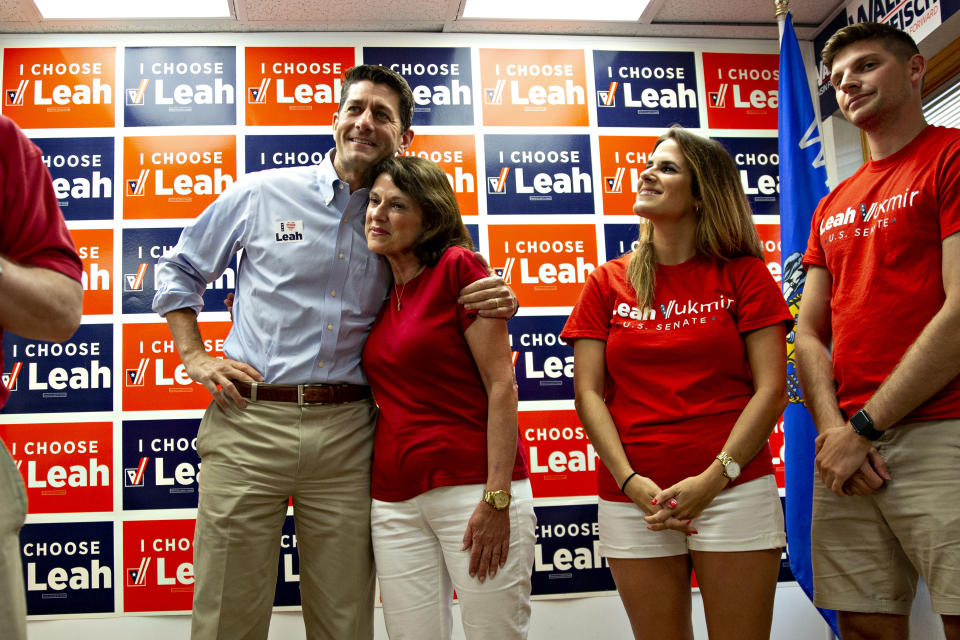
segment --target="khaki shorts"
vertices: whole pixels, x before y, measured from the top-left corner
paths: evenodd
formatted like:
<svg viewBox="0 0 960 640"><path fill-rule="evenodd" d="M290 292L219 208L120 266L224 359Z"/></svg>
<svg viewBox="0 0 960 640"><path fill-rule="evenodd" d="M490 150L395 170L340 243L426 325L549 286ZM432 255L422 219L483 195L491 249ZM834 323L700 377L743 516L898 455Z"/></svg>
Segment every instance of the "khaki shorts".
<svg viewBox="0 0 960 640"><path fill-rule="evenodd" d="M836 496L824 486L819 477L815 479L812 522L812 560L814 575L814 603L819 607L855 612L909 615L914 598L918 573L929 587L933 610L940 615L960 615L960 498L960 420L922 422L897 426L886 433L874 444L888 464L892 480L870 496Z"/></svg>

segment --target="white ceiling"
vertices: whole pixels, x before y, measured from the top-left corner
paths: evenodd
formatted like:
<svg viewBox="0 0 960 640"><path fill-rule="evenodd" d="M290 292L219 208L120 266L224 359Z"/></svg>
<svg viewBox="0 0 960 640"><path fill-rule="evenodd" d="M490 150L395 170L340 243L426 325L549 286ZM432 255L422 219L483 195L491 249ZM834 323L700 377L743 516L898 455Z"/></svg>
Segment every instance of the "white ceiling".
<svg viewBox="0 0 960 640"><path fill-rule="evenodd" d="M653 0L638 22L497 21L459 19L462 0L263 0L231 0L234 18L202 20L110 21L42 20L32 0L0 0L0 33L133 32L220 32L298 31L496 33L669 37L775 39L777 35L774 0ZM791 4L798 39L809 41L846 1L842 0L799 0ZM559 2L590 2L586 0L555 0Z"/></svg>

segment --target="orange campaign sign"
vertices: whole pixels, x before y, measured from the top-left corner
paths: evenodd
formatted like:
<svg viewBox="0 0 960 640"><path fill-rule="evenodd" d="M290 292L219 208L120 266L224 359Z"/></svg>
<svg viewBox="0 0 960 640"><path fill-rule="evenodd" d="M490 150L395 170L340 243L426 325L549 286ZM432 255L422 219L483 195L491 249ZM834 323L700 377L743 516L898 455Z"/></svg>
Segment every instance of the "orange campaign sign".
<svg viewBox="0 0 960 640"><path fill-rule="evenodd" d="M703 52L704 86L707 97L706 103L709 127L724 129L778 129L777 109L779 100L778 91L779 57L775 54L709 53Z"/></svg>
<svg viewBox="0 0 960 640"><path fill-rule="evenodd" d="M124 610L128 612L189 611L192 605L194 583L193 564L193 542L196 520L176 520L124 521L123 526L123 584Z"/></svg>
<svg viewBox="0 0 960 640"><path fill-rule="evenodd" d="M588 116L585 54L583 50L481 49L479 51L481 70L482 106L483 124L495 126L585 126L589 125Z"/></svg>
<svg viewBox="0 0 960 640"><path fill-rule="evenodd" d="M521 442L527 457L533 493L537 497L593 496L597 494L596 472L602 464L574 410L554 411L519 411L518 418Z"/></svg>
<svg viewBox="0 0 960 640"><path fill-rule="evenodd" d="M756 225L763 249L764 259L773 278L779 285L782 281L781 256L780 225L777 223L763 223Z"/></svg>
<svg viewBox="0 0 960 640"><path fill-rule="evenodd" d="M237 172L236 151L236 138L232 135L211 135L205 136L125 137L123 141L123 219L173 219L194 218L235 181Z"/></svg>
<svg viewBox="0 0 960 640"><path fill-rule="evenodd" d="M62 47L58 48L4 48L3 89L3 113L14 120L21 128L60 128L113 127L115 122L115 47Z"/></svg>
<svg viewBox="0 0 960 640"><path fill-rule="evenodd" d="M339 106L342 79L345 72L356 63L354 47L245 47L246 101L246 124L252 126L279 125L329 125Z"/></svg>
<svg viewBox="0 0 960 640"><path fill-rule="evenodd" d="M603 189L602 193L603 211L604 215L634 215L632 208L635 201L640 174L646 167L648 157L652 152L657 136L602 136L598 138Z"/></svg>
<svg viewBox="0 0 960 640"><path fill-rule="evenodd" d="M82 283L83 287L83 315L108 314L113 313L113 229L74 229L70 231L83 263Z"/></svg>
<svg viewBox="0 0 960 640"><path fill-rule="evenodd" d="M122 347L123 390L122 410L169 410L205 409L212 400L206 388L190 379L181 361L166 323L132 323L123 325ZM215 357L223 358L223 344L231 326L230 322L202 322L200 326L206 351Z"/></svg>
<svg viewBox="0 0 960 640"><path fill-rule="evenodd" d="M91 423L14 424L0 425L0 436L8 448L23 480L27 493L30 514L110 511L113 507L113 455L112 422L95 422Z"/></svg>
<svg viewBox="0 0 960 640"><path fill-rule="evenodd" d="M461 216L478 215L478 209L476 155L476 141L474 135L425 134L416 136L410 148L404 154L408 156L417 156L431 160L439 165L445 172L455 192Z"/></svg>
<svg viewBox="0 0 960 640"><path fill-rule="evenodd" d="M522 307L574 306L587 277L597 266L596 228L592 225L576 224L571 225L490 225L488 230L490 246L490 262L493 268L515 292Z"/></svg>

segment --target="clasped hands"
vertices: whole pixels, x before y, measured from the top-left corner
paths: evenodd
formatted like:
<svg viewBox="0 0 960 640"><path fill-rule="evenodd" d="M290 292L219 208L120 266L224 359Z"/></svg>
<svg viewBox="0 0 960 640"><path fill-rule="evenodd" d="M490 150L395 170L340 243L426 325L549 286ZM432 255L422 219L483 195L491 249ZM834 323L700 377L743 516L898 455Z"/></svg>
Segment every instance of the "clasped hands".
<svg viewBox="0 0 960 640"><path fill-rule="evenodd" d="M709 469L699 475L688 477L665 489L660 489L650 478L639 476L628 483L625 489L626 495L646 513L645 519L648 530L659 531L670 529L680 531L688 535L695 535L697 531L691 522L707 507L727 483L727 479L718 473L710 473Z"/></svg>
<svg viewBox="0 0 960 640"><path fill-rule="evenodd" d="M872 493L884 485L891 478L886 463L870 440L856 433L848 422L826 429L815 439L815 466L824 485L839 496L866 495Z"/></svg>

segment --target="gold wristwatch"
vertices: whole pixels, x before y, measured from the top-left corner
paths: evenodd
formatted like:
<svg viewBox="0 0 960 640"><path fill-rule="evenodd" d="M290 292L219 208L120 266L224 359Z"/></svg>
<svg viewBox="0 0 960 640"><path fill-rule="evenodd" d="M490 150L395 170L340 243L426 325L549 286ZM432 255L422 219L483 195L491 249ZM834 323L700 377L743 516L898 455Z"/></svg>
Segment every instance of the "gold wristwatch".
<svg viewBox="0 0 960 640"><path fill-rule="evenodd" d="M511 501L511 495L508 491L502 490L497 490L495 491L484 491L482 500L488 504L494 509L499 511L507 508Z"/></svg>
<svg viewBox="0 0 960 640"><path fill-rule="evenodd" d="M720 451L722 452L715 458L721 463L723 475L732 481L737 479L741 471L740 465L730 455L724 451Z"/></svg>

